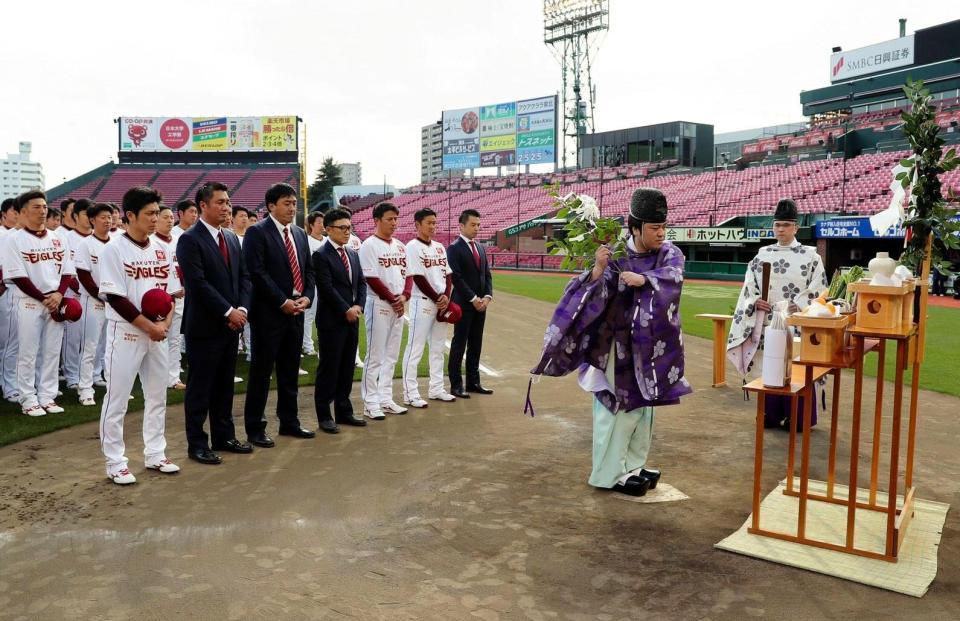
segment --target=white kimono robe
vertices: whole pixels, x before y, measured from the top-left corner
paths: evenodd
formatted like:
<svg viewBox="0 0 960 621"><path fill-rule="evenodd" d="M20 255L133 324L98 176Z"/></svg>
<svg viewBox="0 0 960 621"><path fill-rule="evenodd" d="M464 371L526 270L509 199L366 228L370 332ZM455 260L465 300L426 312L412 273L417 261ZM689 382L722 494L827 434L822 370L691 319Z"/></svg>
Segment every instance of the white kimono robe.
<svg viewBox="0 0 960 621"><path fill-rule="evenodd" d="M744 284L734 314L727 342L727 356L742 376L746 376L752 367L755 354L761 348L762 330L767 319L767 313L755 311L755 306L761 295L762 277L762 264L766 262L771 264L768 302L772 305L784 300L794 303L802 311L827 288L828 284L822 260L814 247L805 246L794 240L789 246L782 246L777 243L762 248L751 262L745 275Z"/></svg>

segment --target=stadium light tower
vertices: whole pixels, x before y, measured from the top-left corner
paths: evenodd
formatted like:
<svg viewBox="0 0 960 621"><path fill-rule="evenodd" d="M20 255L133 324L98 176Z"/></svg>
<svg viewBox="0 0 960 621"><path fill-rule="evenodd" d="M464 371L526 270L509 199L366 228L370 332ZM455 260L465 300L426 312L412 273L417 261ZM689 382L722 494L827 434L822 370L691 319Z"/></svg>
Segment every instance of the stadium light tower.
<svg viewBox="0 0 960 621"><path fill-rule="evenodd" d="M580 166L580 137L594 131L595 90L591 74L591 62L598 50L603 36L609 28L609 0L544 0L544 43L551 49L562 68L562 80L561 111L563 118L562 166L566 169L567 155L567 137L573 138L575 146L575 160Z"/></svg>

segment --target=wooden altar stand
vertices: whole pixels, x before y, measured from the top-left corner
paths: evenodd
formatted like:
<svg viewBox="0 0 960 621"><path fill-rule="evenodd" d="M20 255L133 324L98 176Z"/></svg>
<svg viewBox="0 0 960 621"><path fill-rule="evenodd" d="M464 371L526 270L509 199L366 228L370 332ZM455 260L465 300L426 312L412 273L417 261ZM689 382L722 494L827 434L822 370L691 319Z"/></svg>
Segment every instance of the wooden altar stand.
<svg viewBox="0 0 960 621"><path fill-rule="evenodd" d="M891 330L852 328L850 332L851 347L844 349L838 358L827 363L794 358L790 385L782 388L765 387L760 378L746 385L744 389L757 394L755 465L751 524L748 533L891 562L896 561L912 516L915 491L912 481L917 417L917 404L922 347L918 347L918 326L910 322ZM796 531L792 533L769 530L761 526L761 477L763 469L764 398L767 394L791 397L791 417L785 495L798 497L798 514ZM831 374L833 383L826 494L809 492L810 429L816 381ZM874 350L879 354L869 485L866 502L859 498L858 477L864 362L865 355ZM854 391L850 425L850 465L848 494L839 497L834 491L838 441L840 388L842 369L854 369ZM891 435L888 451L890 464L886 504L877 503L881 450L880 433L882 421L885 351L888 339L897 343ZM811 538L806 533L807 511L811 501L845 505L847 509L845 542L841 544ZM857 510L886 513L886 540L883 552L856 547L854 543ZM904 372L909 363L912 367L903 503L898 505ZM795 483L795 449L799 399L802 395L804 400L802 416L800 470L799 481Z"/></svg>

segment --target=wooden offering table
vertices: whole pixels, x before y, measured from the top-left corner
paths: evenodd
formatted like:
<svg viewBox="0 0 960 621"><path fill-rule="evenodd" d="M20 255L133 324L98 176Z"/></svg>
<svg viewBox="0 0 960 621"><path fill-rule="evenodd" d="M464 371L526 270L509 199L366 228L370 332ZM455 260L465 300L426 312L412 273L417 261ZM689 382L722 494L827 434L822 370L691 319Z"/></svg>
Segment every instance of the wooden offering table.
<svg viewBox="0 0 960 621"><path fill-rule="evenodd" d="M764 386L760 378L749 383L744 389L757 394L755 463L751 526L747 529L749 533L866 557L895 562L913 512L914 489L912 485L913 456L915 440L919 363L914 355L907 448L905 493L902 507L897 508L903 387L903 373L908 361L908 352L917 333L915 324L907 324L896 330L850 329L852 347L844 348L837 358L828 363L795 358L790 385L780 388ZM763 467L764 398L766 394L791 396L791 417L785 494L799 498L796 533L791 533L763 529L760 516L761 478ZM827 375L833 375L832 402L826 488L826 494L809 492L810 432L816 382ZM877 350L880 373L877 377L871 462L871 472L868 502L858 499L858 475L864 356L872 350ZM890 450L890 467L887 503L883 505L877 503L880 455L880 432L882 420L885 342L892 339L898 342ZM855 373L850 443L849 493L839 496L835 493L839 419L839 402L842 370L853 368ZM807 511L809 501L844 505L848 508L844 544L811 538L806 533ZM857 509L886 513L886 545L882 552L854 546ZM794 482L797 416L802 415L800 473L798 483ZM801 395L804 399L803 413L798 414L798 402Z"/></svg>
<svg viewBox="0 0 960 621"><path fill-rule="evenodd" d="M714 314L697 314L698 319L707 319L713 321L713 381L712 386L717 387L725 385L725 366L726 360L725 353L726 349L725 347L727 335L726 323L732 319L732 315Z"/></svg>

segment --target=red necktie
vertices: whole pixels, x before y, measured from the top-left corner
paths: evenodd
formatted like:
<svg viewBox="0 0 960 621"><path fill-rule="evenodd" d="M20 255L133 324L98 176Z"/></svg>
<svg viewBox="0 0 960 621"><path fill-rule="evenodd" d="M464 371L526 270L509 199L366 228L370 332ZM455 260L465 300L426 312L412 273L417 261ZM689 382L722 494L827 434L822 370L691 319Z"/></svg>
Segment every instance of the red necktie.
<svg viewBox="0 0 960 621"><path fill-rule="evenodd" d="M289 235L289 230L285 226L284 231L284 240L289 261L293 277L294 287L298 293L303 293L303 285L302 276L294 248Z"/></svg>
<svg viewBox="0 0 960 621"><path fill-rule="evenodd" d="M477 249L473 240L469 242L474 258L474 262L479 270L481 266L481 259Z"/></svg>
<svg viewBox="0 0 960 621"><path fill-rule="evenodd" d="M349 261L347 256L343 247L341 247L337 250L339 250L340 257L347 273L349 279L351 278Z"/></svg>
<svg viewBox="0 0 960 621"><path fill-rule="evenodd" d="M222 232L218 232L218 243L220 252L226 265L230 267L230 262L228 250Z"/></svg>

